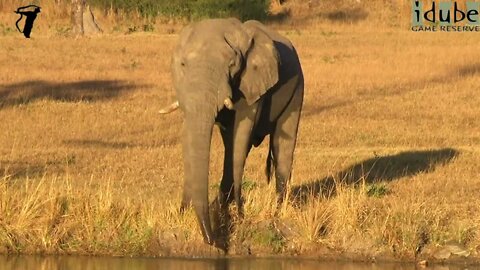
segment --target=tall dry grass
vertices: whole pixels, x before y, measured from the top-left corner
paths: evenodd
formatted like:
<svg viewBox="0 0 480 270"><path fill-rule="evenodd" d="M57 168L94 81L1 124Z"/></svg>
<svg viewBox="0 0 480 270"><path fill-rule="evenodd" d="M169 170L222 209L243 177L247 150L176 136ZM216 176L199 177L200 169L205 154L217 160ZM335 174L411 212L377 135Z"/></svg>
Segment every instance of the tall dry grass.
<svg viewBox="0 0 480 270"><path fill-rule="evenodd" d="M368 12L367 17L352 22L317 18L303 26L292 24L281 31L294 42L300 55L306 79L306 95L290 191L291 200L276 211L274 188L266 184L262 170L267 151L266 144L253 150L247 162L244 181L245 217L242 221L233 212L229 254L329 256L333 253L354 254L365 257L391 257L407 259L430 256L444 244L454 242L465 247L475 257L478 244L480 172L477 165L480 160L479 97L477 93L480 77L478 36L473 33L414 33L396 23L379 27ZM219 255L218 251L203 244L193 213L178 214L183 175L180 139L182 116L178 113L160 117L156 111L174 99L169 70L170 58L177 36L156 33L116 34L73 40L48 29L34 34L30 41L9 32L0 38L0 131L0 251L10 253L50 253L173 256ZM211 200L217 192L223 160L223 152L219 133L215 132L212 145L210 176Z"/></svg>

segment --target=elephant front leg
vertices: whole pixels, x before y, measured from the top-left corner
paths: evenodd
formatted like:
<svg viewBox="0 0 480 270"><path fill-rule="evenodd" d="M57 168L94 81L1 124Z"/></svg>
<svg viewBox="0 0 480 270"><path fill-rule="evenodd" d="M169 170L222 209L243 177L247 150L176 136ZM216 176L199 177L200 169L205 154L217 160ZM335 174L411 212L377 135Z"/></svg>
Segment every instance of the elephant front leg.
<svg viewBox="0 0 480 270"><path fill-rule="evenodd" d="M242 193L242 181L246 159L252 146L251 141L252 132L257 113L258 103L243 111L237 111L233 133L233 173L234 195L235 200L238 210L239 217L243 217L243 201L241 193Z"/></svg>
<svg viewBox="0 0 480 270"><path fill-rule="evenodd" d="M221 207L224 211L228 210L228 206L234 199L237 204L240 208L242 204L241 195L241 186L243 175L244 166L250 149L252 145L247 143L246 152L240 151L242 153L234 153L232 145L233 145L233 136L226 134L222 133L222 137L224 138L224 142L230 142L225 144L224 170L220 186L219 199L219 203Z"/></svg>
<svg viewBox="0 0 480 270"><path fill-rule="evenodd" d="M234 199L237 205L239 216L243 216L243 202L241 194L241 187L245 162L251 147L251 138L252 130L257 109L257 104L252 107L237 110L235 114L234 122L232 126L222 131L222 137L225 147L224 171L220 188L220 199L221 205L226 208L230 202Z"/></svg>
<svg viewBox="0 0 480 270"><path fill-rule="evenodd" d="M220 185L219 198L219 204L222 211L227 211L229 203L233 201L233 181L234 183L233 176L233 125L220 130L223 142L225 148L224 155L223 174Z"/></svg>
<svg viewBox="0 0 480 270"><path fill-rule="evenodd" d="M210 206L212 213L212 228L216 236L216 245L224 247L223 250L228 250L228 245L231 226L231 216L228 207L233 200L233 184L234 180L233 173L233 130L232 126L224 126L224 128L220 128L220 131L225 148L224 155L224 168L223 175L221 180L219 194L216 200L214 200Z"/></svg>

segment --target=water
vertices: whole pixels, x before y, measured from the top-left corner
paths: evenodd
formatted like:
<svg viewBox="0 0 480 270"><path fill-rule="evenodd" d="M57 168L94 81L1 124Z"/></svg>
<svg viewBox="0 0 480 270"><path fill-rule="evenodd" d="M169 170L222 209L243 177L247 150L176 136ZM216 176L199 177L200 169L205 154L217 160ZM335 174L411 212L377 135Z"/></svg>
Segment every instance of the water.
<svg viewBox="0 0 480 270"><path fill-rule="evenodd" d="M182 259L150 258L133 258L99 257L63 256L0 256L0 270L28 270L32 269L51 270L98 270L102 269L115 270L150 270L157 269L188 270L234 270L238 269L247 270L267 269L284 270L292 270L296 269L309 270L329 270L333 269L338 270L408 270L423 269L419 266L414 264L386 263L379 264L365 263L337 262L331 262L308 259L285 259L273 258L269 259L247 258L211 259ZM442 270L449 270L480 269L480 267L453 265L438 265L430 266L425 269Z"/></svg>

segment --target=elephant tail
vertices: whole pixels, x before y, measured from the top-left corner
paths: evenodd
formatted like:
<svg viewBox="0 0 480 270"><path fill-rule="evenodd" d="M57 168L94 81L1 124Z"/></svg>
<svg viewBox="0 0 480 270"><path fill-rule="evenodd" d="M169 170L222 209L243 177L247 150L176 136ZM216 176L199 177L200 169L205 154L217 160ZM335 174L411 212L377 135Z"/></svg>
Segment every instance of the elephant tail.
<svg viewBox="0 0 480 270"><path fill-rule="evenodd" d="M267 179L267 183L270 183L271 177L273 173L274 168L273 151L272 146L271 148L272 142L270 142L270 145L269 150L267 155L266 166L265 171Z"/></svg>

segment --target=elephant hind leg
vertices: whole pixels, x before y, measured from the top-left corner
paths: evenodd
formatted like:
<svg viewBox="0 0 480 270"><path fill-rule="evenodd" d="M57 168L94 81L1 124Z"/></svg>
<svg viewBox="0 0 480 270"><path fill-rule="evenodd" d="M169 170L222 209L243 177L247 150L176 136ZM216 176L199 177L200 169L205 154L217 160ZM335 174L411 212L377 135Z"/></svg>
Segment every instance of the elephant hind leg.
<svg viewBox="0 0 480 270"><path fill-rule="evenodd" d="M281 204L286 197L287 187L288 182L291 176L292 167L293 161L293 154L295 146L295 138L284 138L280 135L274 134L271 140L272 148L273 161L273 165L275 173L276 186L276 190L278 197L278 203Z"/></svg>
<svg viewBox="0 0 480 270"><path fill-rule="evenodd" d="M295 148L299 122L301 109L303 100L303 85L297 92L283 113L278 119L273 132L270 137L271 158L269 154L269 156L272 160L275 173L276 183L276 191L278 195L278 202L282 203L285 198L287 189L287 184L291 176L293 160L293 156Z"/></svg>
<svg viewBox="0 0 480 270"><path fill-rule="evenodd" d="M278 196L278 204L282 203L286 195L287 188L287 184L290 178L291 174L293 160L293 156L290 150L293 146L291 140L284 140L280 136L276 134L272 134L270 142L272 146L271 149L272 149L271 154L272 152L271 162L273 162L273 169L275 172L276 187L276 191Z"/></svg>
<svg viewBox="0 0 480 270"><path fill-rule="evenodd" d="M192 201L190 197L186 194L184 192L182 199L180 207L180 213L184 213L190 206Z"/></svg>

